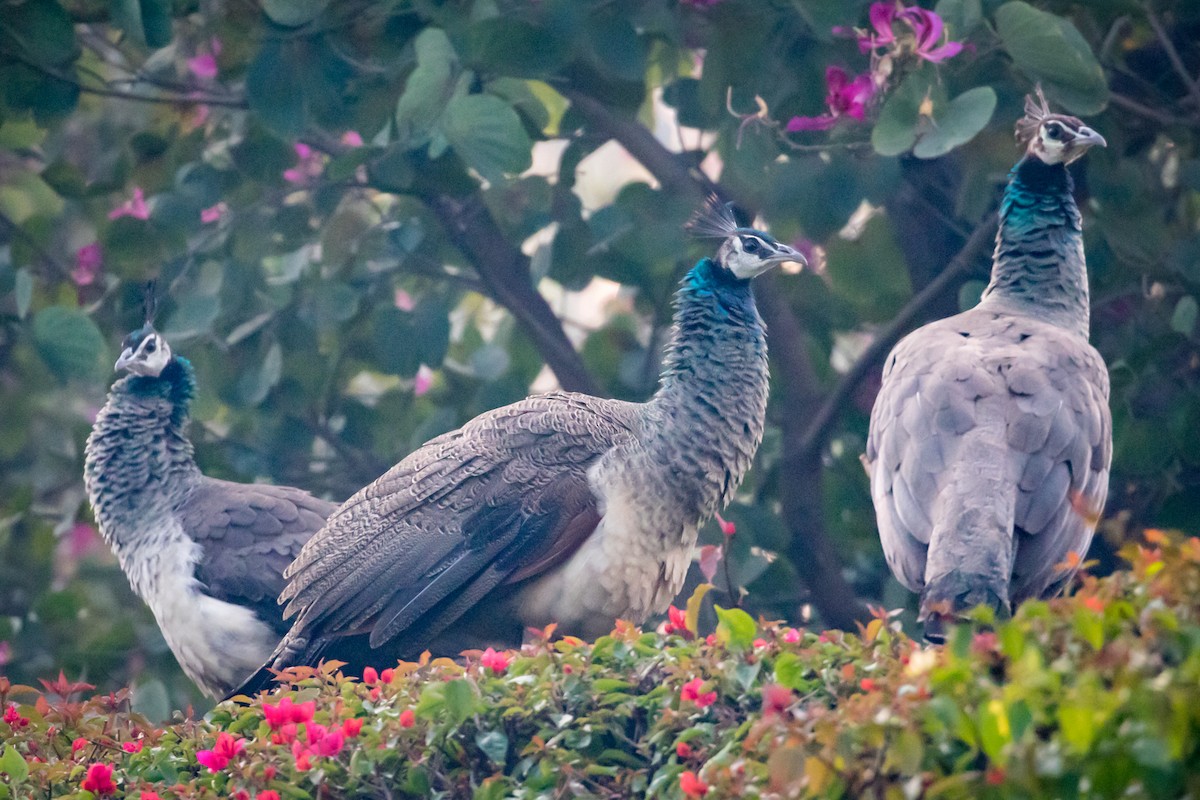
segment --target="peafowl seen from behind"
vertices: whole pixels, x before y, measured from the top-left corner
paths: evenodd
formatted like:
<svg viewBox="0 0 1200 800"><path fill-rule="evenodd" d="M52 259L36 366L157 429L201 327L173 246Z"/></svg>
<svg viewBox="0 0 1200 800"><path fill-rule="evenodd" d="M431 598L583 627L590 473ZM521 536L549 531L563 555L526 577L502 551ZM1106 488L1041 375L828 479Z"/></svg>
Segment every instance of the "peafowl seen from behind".
<svg viewBox="0 0 1200 800"><path fill-rule="evenodd" d="M351 669L417 656L424 650L451 656L467 648L520 645L525 627L559 623L558 631L591 638L608 632L618 617L638 622L665 609L683 585L700 526L729 501L749 467L762 436L768 389L766 337L750 288L750 279L785 261L804 262L800 254L761 231L739 226L728 208L713 202L693 224L694 233L721 239L716 258L704 258L686 275L676 296L673 334L657 393L644 404L563 392L541 395L480 415L459 429L430 441L347 501L305 547L287 573L290 581L280 598L296 621L265 668L241 689L247 693L268 687L273 670L330 658L349 662Z"/></svg>
<svg viewBox="0 0 1200 800"><path fill-rule="evenodd" d="M1036 100L1027 97L1024 116L1017 124L1017 141L1026 151L1013 169L1003 198L990 282L975 309L923 326L898 343L885 364L882 387L872 411L866 457L883 549L891 570L903 585L920 594L927 638L939 642L944 623L977 604L987 604L1006 614L1020 601L1056 594L1071 576L1070 554L1084 557L1107 492L1112 443L1108 372L1100 354L1089 344L1089 295L1080 219L1067 166L1104 139L1077 118L1051 113L1039 88Z"/></svg>
<svg viewBox="0 0 1200 800"><path fill-rule="evenodd" d="M258 668L288 628L275 599L284 586L283 571L336 506L295 488L236 483L205 477L197 467L186 431L195 385L194 369L186 359L173 354L166 340L149 323L126 337L115 370L130 373L114 384L86 442L85 483L100 533L114 551L135 592L149 605L169 646L185 673L209 696L222 697Z"/></svg>

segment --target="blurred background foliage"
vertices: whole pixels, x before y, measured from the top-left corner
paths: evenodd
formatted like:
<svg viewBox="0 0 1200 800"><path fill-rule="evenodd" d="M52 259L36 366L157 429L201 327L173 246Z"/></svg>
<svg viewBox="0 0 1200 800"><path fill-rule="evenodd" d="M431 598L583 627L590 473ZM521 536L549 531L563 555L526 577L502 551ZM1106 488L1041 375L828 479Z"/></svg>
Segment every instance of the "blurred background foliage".
<svg viewBox="0 0 1200 800"><path fill-rule="evenodd" d="M703 252L680 228L705 193L716 190L810 253L814 270L762 280L756 290L771 333L774 386L767 439L739 500L726 514L738 532L728 539L714 523L702 539L727 551L716 580L756 615L851 627L868 603L905 608L912 600L889 576L877 541L865 476L858 461L883 355L907 329L974 304L987 276L997 196L1016 155L1011 132L1025 93L1040 80L1054 104L1086 117L1110 142L1076 169L1093 284L1093 339L1111 367L1116 451L1109 505L1093 554L1104 570L1127 531L1146 525L1200 528L1200 232L1200 6L1191 2L942 0L930 8L945 31L930 33L931 16L895 17L895 42L870 23L868 3L836 0L447 0L0 0L0 672L26 683L61 667L106 689L132 683L147 713L200 702L92 526L81 479L83 441L105 394L120 337L140 324L144 280L158 278L159 326L199 371L192 435L202 469L216 477L289 483L341 500L424 441L482 411L555 386L638 400L653 392L675 282ZM840 88L831 65L866 82Z"/></svg>

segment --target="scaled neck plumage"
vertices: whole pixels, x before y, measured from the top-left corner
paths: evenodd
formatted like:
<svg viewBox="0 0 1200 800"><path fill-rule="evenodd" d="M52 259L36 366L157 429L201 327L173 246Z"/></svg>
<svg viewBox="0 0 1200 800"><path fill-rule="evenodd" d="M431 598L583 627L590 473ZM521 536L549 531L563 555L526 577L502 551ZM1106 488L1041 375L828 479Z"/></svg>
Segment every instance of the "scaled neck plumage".
<svg viewBox="0 0 1200 800"><path fill-rule="evenodd" d="M990 282L983 294L980 307L1033 316L1072 331L1086 338L1089 330L1089 293L1079 211L1072 196L1073 184L1065 165L1046 164L1036 157L1026 155L1012 170L1000 209L1000 220Z"/></svg>

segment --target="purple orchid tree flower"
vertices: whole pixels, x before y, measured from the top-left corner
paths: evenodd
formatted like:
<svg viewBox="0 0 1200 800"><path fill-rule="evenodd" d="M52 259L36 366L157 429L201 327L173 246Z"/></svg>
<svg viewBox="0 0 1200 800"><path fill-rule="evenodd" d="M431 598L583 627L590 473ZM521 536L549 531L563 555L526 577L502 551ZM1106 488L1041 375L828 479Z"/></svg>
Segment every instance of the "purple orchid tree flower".
<svg viewBox="0 0 1200 800"><path fill-rule="evenodd" d="M875 85L871 75L867 73L856 76L852 81L845 69L835 66L829 66L826 71L827 93L826 97L827 113L814 117L795 116L785 125L788 132L810 131L821 131L830 129L841 119L847 117L860 121L864 119L868 105L875 92Z"/></svg>
<svg viewBox="0 0 1200 800"><path fill-rule="evenodd" d="M920 58L936 64L960 53L964 47L961 42L947 41L943 44L944 23L940 16L932 11L915 6L907 7L895 2L876 2L871 5L869 11L870 30L860 30L856 36L860 50L864 53L873 52L879 48L908 49L908 36L897 37L895 27L897 21L903 22L913 34L910 52Z"/></svg>

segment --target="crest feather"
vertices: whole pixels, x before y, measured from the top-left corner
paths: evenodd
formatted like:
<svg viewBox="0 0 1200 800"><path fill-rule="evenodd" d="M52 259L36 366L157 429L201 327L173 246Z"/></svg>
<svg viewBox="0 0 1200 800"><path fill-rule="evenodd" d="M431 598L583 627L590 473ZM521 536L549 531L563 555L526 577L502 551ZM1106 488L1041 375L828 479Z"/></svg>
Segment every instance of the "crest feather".
<svg viewBox="0 0 1200 800"><path fill-rule="evenodd" d="M713 193L708 198L704 206L695 213L689 222L685 225L685 229L694 236L701 238L710 238L725 239L740 228L735 216L733 203L723 202Z"/></svg>
<svg viewBox="0 0 1200 800"><path fill-rule="evenodd" d="M152 279L147 282L143 289L143 317L145 325L152 325L157 311L157 281Z"/></svg>
<svg viewBox="0 0 1200 800"><path fill-rule="evenodd" d="M1018 145L1023 146L1027 145L1036 137L1041 126L1049 119L1058 119L1072 129L1077 129L1083 125L1082 120L1072 116L1051 112L1040 83L1035 85L1034 94L1026 95L1024 103L1024 116L1016 122L1015 134Z"/></svg>

